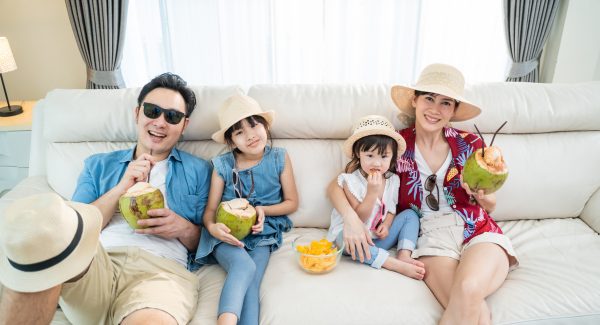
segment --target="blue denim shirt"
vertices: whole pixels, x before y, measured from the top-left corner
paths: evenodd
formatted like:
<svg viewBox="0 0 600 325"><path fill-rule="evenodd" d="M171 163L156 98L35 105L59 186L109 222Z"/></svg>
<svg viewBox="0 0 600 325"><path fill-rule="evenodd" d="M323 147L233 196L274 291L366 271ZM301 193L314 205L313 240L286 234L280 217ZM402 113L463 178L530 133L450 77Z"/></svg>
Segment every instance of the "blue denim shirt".
<svg viewBox="0 0 600 325"><path fill-rule="evenodd" d="M201 224L202 218L207 202L212 171L211 165L207 162L186 152L174 148L168 157L168 171L166 181L166 195L169 208L179 215L197 225ZM87 158L82 172L79 177L76 189L71 200L84 203L92 203L117 185L121 179L130 161L132 161L135 148L104 153L95 154ZM199 267L194 262L194 253L188 255L188 269L193 270Z"/></svg>
<svg viewBox="0 0 600 325"><path fill-rule="evenodd" d="M241 187L241 196L248 199L252 206L267 206L282 203L283 195L280 177L285 165L285 149L276 147L271 148L267 145L262 159L258 164L250 168L239 171L239 175ZM282 243L282 233L290 230L292 226L291 220L286 216L270 216L265 219L263 231L259 234L250 234L242 240L246 248L251 250L259 246L269 246L271 251L278 249ZM212 159L212 163L218 175L223 179L225 184L221 201L228 201L237 198L233 183L233 169L235 165L235 158L232 152L228 152ZM197 261L202 264L216 263L211 254L214 248L220 241L210 235L211 234L203 227L197 255ZM254 189L252 185L254 180Z"/></svg>

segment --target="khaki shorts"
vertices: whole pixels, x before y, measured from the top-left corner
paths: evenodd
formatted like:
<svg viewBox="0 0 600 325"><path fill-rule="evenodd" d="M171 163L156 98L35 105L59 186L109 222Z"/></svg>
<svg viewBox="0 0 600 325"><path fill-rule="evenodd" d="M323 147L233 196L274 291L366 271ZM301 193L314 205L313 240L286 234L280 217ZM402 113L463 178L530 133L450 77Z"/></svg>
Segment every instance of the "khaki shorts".
<svg viewBox="0 0 600 325"><path fill-rule="evenodd" d="M503 248L509 259L510 271L518 266L518 262L515 251L509 238L505 234L491 233L489 232L481 234L473 238L464 246L463 241L464 222L462 218L455 213L435 213L421 218L420 235L417 242L417 246L412 255L413 259L423 256L444 256L459 260L464 251L477 244L482 243L494 243Z"/></svg>
<svg viewBox="0 0 600 325"><path fill-rule="evenodd" d="M87 272L83 277L73 283L64 283L59 303L68 320L74 324L118 324L127 316L137 310L145 308L152 308L161 310L169 314L180 324L186 324L190 321L197 306L199 282L195 275L188 271L185 267L174 261L151 254L141 249L133 247L112 248L107 252L99 245L98 251Z"/></svg>

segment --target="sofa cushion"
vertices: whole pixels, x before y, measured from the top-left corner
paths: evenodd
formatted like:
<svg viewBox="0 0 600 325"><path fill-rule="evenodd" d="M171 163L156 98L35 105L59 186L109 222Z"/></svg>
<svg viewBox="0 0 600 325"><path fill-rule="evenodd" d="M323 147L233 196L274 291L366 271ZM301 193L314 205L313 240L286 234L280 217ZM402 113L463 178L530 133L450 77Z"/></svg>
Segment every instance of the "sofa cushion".
<svg viewBox="0 0 600 325"><path fill-rule="evenodd" d="M497 194L499 203L493 217L498 220L576 217L580 214L589 198L598 188L600 173L594 172L600 163L600 150L590 150L590 143L600 143L600 131L537 133L544 130L561 131L565 129L600 129L600 109L592 109L597 103L587 99L597 95L600 83L589 83L580 87L547 85L527 86L523 89L509 84L481 84L472 89L489 108L482 115L490 114L482 122L483 131L491 132L505 119L510 120L507 127L524 134L500 134L494 142L503 149L510 173L505 185ZM359 116L376 113L384 115L393 120L397 128L402 127L389 96L388 87L382 85L282 86L265 85L250 87L249 94L254 96L264 108L277 111L273 129L274 145L287 147L296 171L300 200L300 210L291 216L297 227L328 227L331 208L325 194L326 185L340 172L348 161L342 154L340 144L350 133L352 124ZM57 90L49 93L43 104L46 163L48 182L63 197L71 197L85 158L93 153L131 147L135 138L134 122L131 110L135 105L136 88L111 91ZM221 88L195 87L200 102L179 147L207 159L225 151L227 147L208 141L217 124L215 111L220 101L240 89L234 86ZM572 102L572 113L565 112L564 99L557 94L562 87ZM545 112L556 112L560 118L551 118L555 123L544 122ZM526 114L516 109L517 105L526 105ZM576 169L578 173L569 173L566 168ZM486 138L490 143L489 133Z"/></svg>
<svg viewBox="0 0 600 325"><path fill-rule="evenodd" d="M295 229L284 237L284 245L272 255L261 288L261 324L340 324L340 319L344 319L343 324L435 324L441 315L442 309L426 286L424 282L414 280L384 269L378 270L353 262L349 256L343 256L337 268L327 274L314 275L304 272L297 264L291 243L299 235L309 232L325 234L323 229ZM499 224L512 241L520 261L519 267L510 273L501 288L487 299L493 316L493 324L569 324L577 319L590 324L600 322L600 282L597 275L600 265L600 239L597 234L578 218L570 219L528 220L503 222Z"/></svg>
<svg viewBox="0 0 600 325"><path fill-rule="evenodd" d="M483 112L473 120L454 123L456 127L474 131L473 123L476 123L479 129L485 133L493 133L505 120L510 122L502 129L502 133L535 133L583 131L600 131L600 94L598 90L600 82L577 83L571 84L548 84L517 82L498 83L483 83L471 85L465 90L468 98L479 104Z"/></svg>
<svg viewBox="0 0 600 325"><path fill-rule="evenodd" d="M111 90L57 89L49 92L43 100L38 101L34 112L30 161L29 167L30 175L47 175L47 163L46 151L48 143L61 142L132 142L136 139L133 110L137 104L138 88ZM222 102L228 97L241 91L240 86L192 86L197 98L197 106L190 119L190 124L184 135L183 140L209 140L211 134L218 129L218 121L216 113Z"/></svg>

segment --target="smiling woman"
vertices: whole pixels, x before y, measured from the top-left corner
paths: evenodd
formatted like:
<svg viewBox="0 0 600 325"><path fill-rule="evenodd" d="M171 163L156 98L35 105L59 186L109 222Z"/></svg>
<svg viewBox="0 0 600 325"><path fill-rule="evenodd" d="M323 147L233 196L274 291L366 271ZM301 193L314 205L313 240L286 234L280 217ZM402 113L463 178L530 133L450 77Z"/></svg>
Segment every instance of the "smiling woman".
<svg viewBox="0 0 600 325"><path fill-rule="evenodd" d="M129 87L140 85L150 77L164 71L173 71L183 76L193 84L221 85L226 84L249 85L259 83L411 83L422 68L431 62L446 62L462 69L470 82L489 81L502 81L510 61L504 34L502 0L482 1L457 0L450 2L431 0L413 1L384 0L375 2L358 0L336 1L312 0L279 2L275 1L163 1L131 0L128 13L127 34L122 65L125 81Z"/></svg>

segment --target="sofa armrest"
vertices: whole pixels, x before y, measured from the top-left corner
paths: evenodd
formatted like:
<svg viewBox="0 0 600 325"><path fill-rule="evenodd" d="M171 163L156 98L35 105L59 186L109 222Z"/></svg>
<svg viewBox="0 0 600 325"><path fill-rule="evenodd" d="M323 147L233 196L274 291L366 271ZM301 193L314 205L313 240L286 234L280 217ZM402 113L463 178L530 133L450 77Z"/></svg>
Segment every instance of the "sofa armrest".
<svg viewBox="0 0 600 325"><path fill-rule="evenodd" d="M49 185L45 175L41 176L31 176L26 178L20 182L12 189L0 198L0 216L2 215L5 208L12 202L18 199L36 194L50 192L55 192Z"/></svg>
<svg viewBox="0 0 600 325"><path fill-rule="evenodd" d="M600 189L598 189L590 198L585 205L580 217L583 221L598 233L600 233Z"/></svg>

